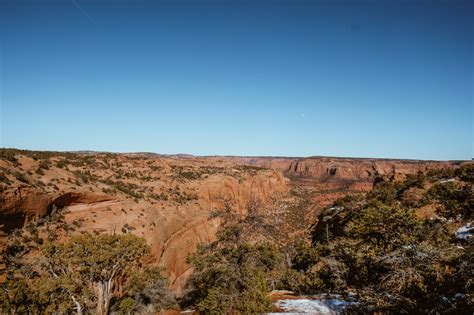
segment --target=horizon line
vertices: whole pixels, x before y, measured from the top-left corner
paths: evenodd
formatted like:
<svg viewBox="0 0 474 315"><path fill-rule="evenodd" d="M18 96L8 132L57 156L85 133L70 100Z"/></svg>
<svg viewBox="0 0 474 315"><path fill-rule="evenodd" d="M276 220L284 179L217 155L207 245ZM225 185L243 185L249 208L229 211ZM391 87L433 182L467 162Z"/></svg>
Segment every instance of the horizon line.
<svg viewBox="0 0 474 315"><path fill-rule="evenodd" d="M64 153L87 154L120 154L124 155L131 154L153 155L169 157L210 158L215 158L219 157L228 158L250 158L297 159L312 159L323 158L346 159L373 160L382 160L405 161L414 161L437 162L465 162L474 161L474 156L470 159L430 159L408 158L379 157L345 156L321 155L298 156L274 155L246 155L224 154L202 155L187 153L161 153L150 151L115 151L87 150L89 149L81 150L40 150L24 149L8 147L0 147L0 150L15 150L22 151L41 152Z"/></svg>

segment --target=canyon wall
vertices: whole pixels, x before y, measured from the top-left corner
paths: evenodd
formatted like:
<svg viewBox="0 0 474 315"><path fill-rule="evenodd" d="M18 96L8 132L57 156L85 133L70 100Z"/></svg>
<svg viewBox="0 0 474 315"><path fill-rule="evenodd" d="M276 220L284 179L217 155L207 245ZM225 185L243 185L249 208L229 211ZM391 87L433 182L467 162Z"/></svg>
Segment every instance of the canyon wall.
<svg viewBox="0 0 474 315"><path fill-rule="evenodd" d="M308 158L306 159L300 159L292 161L284 171L287 176L294 177L304 178L308 177L322 180L330 178L355 181L363 181L372 180L378 176L404 176L408 174L415 174L418 172L424 172L431 169L436 169L452 167L459 162L447 162L425 161L406 160L364 159L338 158Z"/></svg>
<svg viewBox="0 0 474 315"><path fill-rule="evenodd" d="M250 203L255 202L265 204L273 197L287 190L287 181L280 172L268 170L255 175L248 175L241 179L225 176L212 176L199 183L197 189L198 200L194 205L180 206L173 211L169 211L164 219L160 213L150 214L148 220L165 220L163 225L154 233L148 236L152 247L152 260L166 267L171 284L171 288L176 292L180 293L188 277L192 271L186 263L186 257L196 250L198 244L213 241L220 224L220 218L210 216L213 211L223 210L225 203L229 204L236 213L245 214Z"/></svg>
<svg viewBox="0 0 474 315"><path fill-rule="evenodd" d="M312 222L320 209L348 193L370 190L375 180L380 177L394 178L427 170L456 166L460 162L446 162L318 157L306 158L232 157L219 157L165 156L136 154L62 154L26 152L7 159L0 159L0 224L7 233L45 215L55 206L64 209L65 222L75 227L76 232L85 231L93 233L132 233L145 238L152 251L146 261L164 266L172 288L177 293L182 292L185 283L192 271L186 263L187 256L195 251L199 243L208 243L214 240L221 221L213 213L229 205L236 214L245 215L249 204L259 203L262 209L275 208L275 201L287 201L293 199L293 191L305 186L312 204L306 211L311 215L301 214L298 220ZM281 211L291 211L292 207L282 206ZM49 167L41 168L46 163Z"/></svg>
<svg viewBox="0 0 474 315"><path fill-rule="evenodd" d="M374 179L380 176L387 177L402 177L408 174L415 174L418 172L425 172L432 169L450 168L466 162L462 161L434 161L412 160L386 159L356 158L320 157L297 158L285 157L225 157L235 163L241 163L268 168L280 171L287 177L293 180L312 179L318 181L335 180L368 182L372 183Z"/></svg>

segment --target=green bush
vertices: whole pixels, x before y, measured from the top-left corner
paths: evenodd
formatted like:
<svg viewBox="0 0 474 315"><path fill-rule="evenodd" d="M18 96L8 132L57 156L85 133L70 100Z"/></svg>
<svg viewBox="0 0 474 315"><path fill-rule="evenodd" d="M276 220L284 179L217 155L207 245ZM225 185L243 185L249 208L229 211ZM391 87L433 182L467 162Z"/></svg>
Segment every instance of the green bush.
<svg viewBox="0 0 474 315"><path fill-rule="evenodd" d="M132 314L135 310L136 309L136 305L135 300L129 297L122 299L119 305L119 310L120 314L124 315L128 315Z"/></svg>
<svg viewBox="0 0 474 315"><path fill-rule="evenodd" d="M25 174L19 171L14 171L13 174L17 180L18 180L25 183L29 183L29 181Z"/></svg>
<svg viewBox="0 0 474 315"><path fill-rule="evenodd" d="M268 244L259 244L255 245L245 244L233 245L216 243L206 246L201 246L196 253L190 256L188 260L195 270L188 285L190 291L189 295L193 297L192 303L197 305L200 311L211 314L223 314L233 311L239 311L246 314L267 312L273 310L273 305L269 299L268 294L279 270L283 261L281 253L274 247Z"/></svg>
<svg viewBox="0 0 474 315"><path fill-rule="evenodd" d="M346 237L360 239L378 246L382 246L385 249L393 249L409 243L416 241L416 233L420 226L420 223L412 210L407 209L397 206L388 206L379 202L374 202L364 208L359 210L351 221L347 226L345 230Z"/></svg>
<svg viewBox="0 0 474 315"><path fill-rule="evenodd" d="M459 216L469 219L473 217L474 201L473 199L472 184L460 184L452 182L446 183L439 183L430 188L426 197L435 199L439 204L437 211L440 215L449 218L456 218Z"/></svg>

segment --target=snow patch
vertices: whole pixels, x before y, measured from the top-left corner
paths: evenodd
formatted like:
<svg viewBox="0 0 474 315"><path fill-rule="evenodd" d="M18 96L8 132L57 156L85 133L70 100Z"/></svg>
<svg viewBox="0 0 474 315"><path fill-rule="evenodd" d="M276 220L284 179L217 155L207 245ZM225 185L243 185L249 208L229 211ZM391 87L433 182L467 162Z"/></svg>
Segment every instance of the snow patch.
<svg viewBox="0 0 474 315"><path fill-rule="evenodd" d="M326 315L339 314L348 306L355 303L354 301L350 301L342 300L336 296L333 298L323 298L325 297L314 299L306 298L294 299L290 299L278 300L275 304L278 308L287 313L284 314L295 314L308 313L313 314Z"/></svg>
<svg viewBox="0 0 474 315"><path fill-rule="evenodd" d="M457 239L468 240L473 237L474 227L471 222L466 225L461 227L455 232L455 236Z"/></svg>
<svg viewBox="0 0 474 315"><path fill-rule="evenodd" d="M333 314L329 308L320 301L316 300L302 299L297 300L281 300L276 302L276 306L286 311L302 313L314 312L318 312L318 314Z"/></svg>

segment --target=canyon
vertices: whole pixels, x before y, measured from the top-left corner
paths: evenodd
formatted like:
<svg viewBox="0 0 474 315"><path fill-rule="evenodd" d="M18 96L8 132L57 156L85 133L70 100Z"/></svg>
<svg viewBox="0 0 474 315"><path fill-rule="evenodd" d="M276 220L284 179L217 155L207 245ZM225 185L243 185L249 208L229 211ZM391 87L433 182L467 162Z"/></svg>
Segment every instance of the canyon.
<svg viewBox="0 0 474 315"><path fill-rule="evenodd" d="M337 199L348 194L359 194L369 191L376 182L402 178L409 174L435 169L452 168L465 162L455 161L427 161L320 157L298 158L276 157L244 157L222 156L199 157L183 155L175 156L141 153L119 154L92 152L42 152L2 149L0 164L0 225L5 235L19 228L23 228L59 209L65 222L72 229L61 232L63 238L85 231L93 233L131 233L144 238L152 250L146 263L163 266L172 290L179 295L183 292L187 280L192 271L186 262L187 256L195 251L199 244L213 241L222 223L221 217L217 213L227 210L238 216L245 216L250 211L256 211L269 217L277 228L272 237L279 238L283 242L306 234L322 209Z"/></svg>

